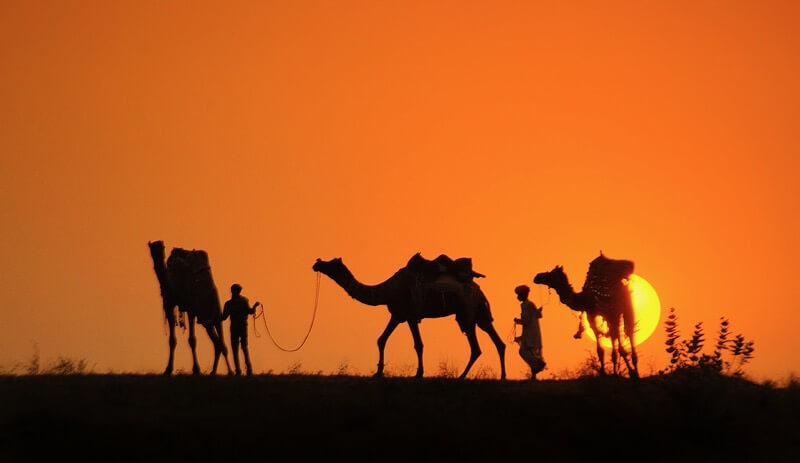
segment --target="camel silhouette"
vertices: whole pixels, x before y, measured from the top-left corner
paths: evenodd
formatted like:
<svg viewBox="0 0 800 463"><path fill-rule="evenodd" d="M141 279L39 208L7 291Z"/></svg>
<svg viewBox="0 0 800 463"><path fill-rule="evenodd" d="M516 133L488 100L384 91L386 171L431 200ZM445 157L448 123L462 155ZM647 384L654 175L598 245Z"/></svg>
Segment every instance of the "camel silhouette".
<svg viewBox="0 0 800 463"><path fill-rule="evenodd" d="M611 352L614 375L618 373L617 364L619 352L626 364L631 378L638 378L638 360L634 340L635 319L630 292L623 280L628 278L633 272L634 263L630 261L609 259L602 254L591 262L583 290L579 293L575 293L561 265L550 271L537 274L533 280L534 283L545 285L556 290L561 302L573 310L586 313L590 328L594 332L597 343L597 351L600 364L600 374L605 375L604 360L604 352L601 342L601 336L607 336L611 341ZM620 321L622 321L625 335L630 342L631 354L631 362L620 337ZM608 332L600 331L596 317L600 316L608 325ZM580 338L580 330L575 337Z"/></svg>
<svg viewBox="0 0 800 463"><path fill-rule="evenodd" d="M423 318L437 318L455 314L458 324L467 337L471 351L469 362L460 377L464 379L481 353L475 330L476 325L488 334L496 346L500 358L501 380L506 378L504 354L505 346L493 325L489 303L478 285L471 280L472 275L482 275L470 272L467 278L459 280L453 274L444 273L433 276L404 267L385 281L373 286L362 284L357 280L339 257L328 261L317 259L312 269L328 276L352 297L362 303L373 306L386 305L390 313L390 319L385 329L378 339L379 360L375 377L383 377L384 363L384 351L388 338L399 324L408 323L414 342L414 346L418 359L417 377L423 377L423 345L418 325ZM409 262L419 264L423 259L418 254Z"/></svg>
<svg viewBox="0 0 800 463"><path fill-rule="evenodd" d="M214 346L215 354L211 375L216 374L220 353L224 356L228 374L232 373L227 354L222 327L220 301L211 274L207 255L205 251L174 248L165 264L165 250L163 241L148 242L156 276L160 286L164 312L169 326L169 360L163 375L169 375L173 372L174 352L176 345L175 325L178 320L175 310L176 305L180 312L187 313L189 328L189 344L191 348L193 360L192 374L201 374L196 351L195 320L205 328Z"/></svg>

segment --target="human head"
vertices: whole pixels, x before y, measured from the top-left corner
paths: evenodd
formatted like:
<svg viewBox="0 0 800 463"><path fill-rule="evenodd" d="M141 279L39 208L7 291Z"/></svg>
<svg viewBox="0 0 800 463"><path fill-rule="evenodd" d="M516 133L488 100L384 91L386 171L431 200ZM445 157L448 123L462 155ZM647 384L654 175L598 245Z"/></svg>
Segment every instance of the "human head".
<svg viewBox="0 0 800 463"><path fill-rule="evenodd" d="M242 287L237 283L233 283L235 284L231 285L231 293L234 295L238 295L241 293Z"/></svg>
<svg viewBox="0 0 800 463"><path fill-rule="evenodd" d="M515 288L515 293L517 294L517 298L521 301L523 301L527 299L530 291L530 288L526 285L520 285Z"/></svg>

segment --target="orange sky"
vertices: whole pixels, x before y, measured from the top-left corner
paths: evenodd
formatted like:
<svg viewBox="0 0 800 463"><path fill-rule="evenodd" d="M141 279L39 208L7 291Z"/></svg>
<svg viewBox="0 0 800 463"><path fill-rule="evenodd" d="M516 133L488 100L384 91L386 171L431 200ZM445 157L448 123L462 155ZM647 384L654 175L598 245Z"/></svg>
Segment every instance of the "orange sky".
<svg viewBox="0 0 800 463"><path fill-rule="evenodd" d="M756 378L781 379L800 369L794 341L800 318L797 262L800 92L800 4L789 2L579 2L568 5L532 2L265 2L207 5L166 2L65 2L0 3L0 212L3 224L0 234L0 367L27 361L36 342L45 362L59 355L86 359L96 372L161 372L167 360L167 344L157 285L146 242L162 238L167 246L206 249L221 296L234 281L243 284L245 296L267 303L274 334L287 345L300 341L310 318L314 288L313 259L340 256L362 282L376 284L392 274L414 253L472 257L503 338L520 310L512 289L559 263L579 289L590 261L602 250L607 256L635 260L637 273L654 285L665 307L677 307L684 333L701 320L712 339L721 315L756 344L755 359L747 369ZM295 354L280 353L264 338L250 340L255 371L283 371L296 361L307 371L333 372L344 360L364 375L375 370L378 338L389 312L355 302L329 280L323 278L318 318L306 348ZM572 340L576 317L552 296L541 321L549 373L575 367L594 349L590 342ZM466 341L452 317L422 323L427 374L435 374L442 360L463 368L469 355ZM410 332L401 325L386 347L388 370L415 363ZM667 364L662 323L653 338L640 347L643 374ZM510 377L521 378L526 368L512 343L507 357ZM492 344L481 332L481 366L498 367ZM191 368L185 333L180 335L175 368ZM211 365L211 344L201 335L198 354L206 372ZM536 287L531 295L537 304L547 301L547 291Z"/></svg>

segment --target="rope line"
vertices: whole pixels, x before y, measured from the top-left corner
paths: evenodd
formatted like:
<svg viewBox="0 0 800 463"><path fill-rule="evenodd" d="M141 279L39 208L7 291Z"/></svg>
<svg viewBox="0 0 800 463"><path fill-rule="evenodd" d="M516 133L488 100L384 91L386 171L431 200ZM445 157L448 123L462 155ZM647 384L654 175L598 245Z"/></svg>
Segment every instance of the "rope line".
<svg viewBox="0 0 800 463"><path fill-rule="evenodd" d="M506 337L506 342L513 343L511 342L516 342L515 340L517 336L517 325L516 323L512 321L512 327L511 329Z"/></svg>
<svg viewBox="0 0 800 463"><path fill-rule="evenodd" d="M261 312L253 315L254 319L262 318L268 336L275 347L284 352L295 352L303 347L310 335L315 321L317 312L319 297L321 278L321 274L317 271L316 280L316 284L314 305L312 314L312 318L307 333L298 347L291 349L285 348L278 344L271 333L266 320L266 315L264 305L261 303ZM256 337L261 337L256 328L255 322L253 325Z"/></svg>

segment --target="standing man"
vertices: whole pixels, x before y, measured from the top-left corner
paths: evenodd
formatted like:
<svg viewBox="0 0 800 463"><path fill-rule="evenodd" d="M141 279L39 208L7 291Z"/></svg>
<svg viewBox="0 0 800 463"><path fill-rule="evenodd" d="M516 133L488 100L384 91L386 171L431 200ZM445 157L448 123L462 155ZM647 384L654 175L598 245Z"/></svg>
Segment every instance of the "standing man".
<svg viewBox="0 0 800 463"><path fill-rule="evenodd" d="M521 317L514 319L515 324L522 325L522 336L515 338L515 342L520 343L519 354L531 368L531 379L536 381L536 374L543 370L546 364L543 358L542 351L542 339L539 321L542 316L542 308L537 308L533 302L528 299L530 288L525 285L521 285L515 288L515 292L519 301L521 301Z"/></svg>
<svg viewBox="0 0 800 463"><path fill-rule="evenodd" d="M230 317L230 332L236 376L241 376L241 371L238 354L239 343L241 344L245 362L247 376L252 375L252 368L250 360L247 339L247 316L255 313L255 309L261 304L257 302L250 308L248 298L241 296L242 287L236 283L231 286L232 297L224 304L223 315L222 319L224 320Z"/></svg>

